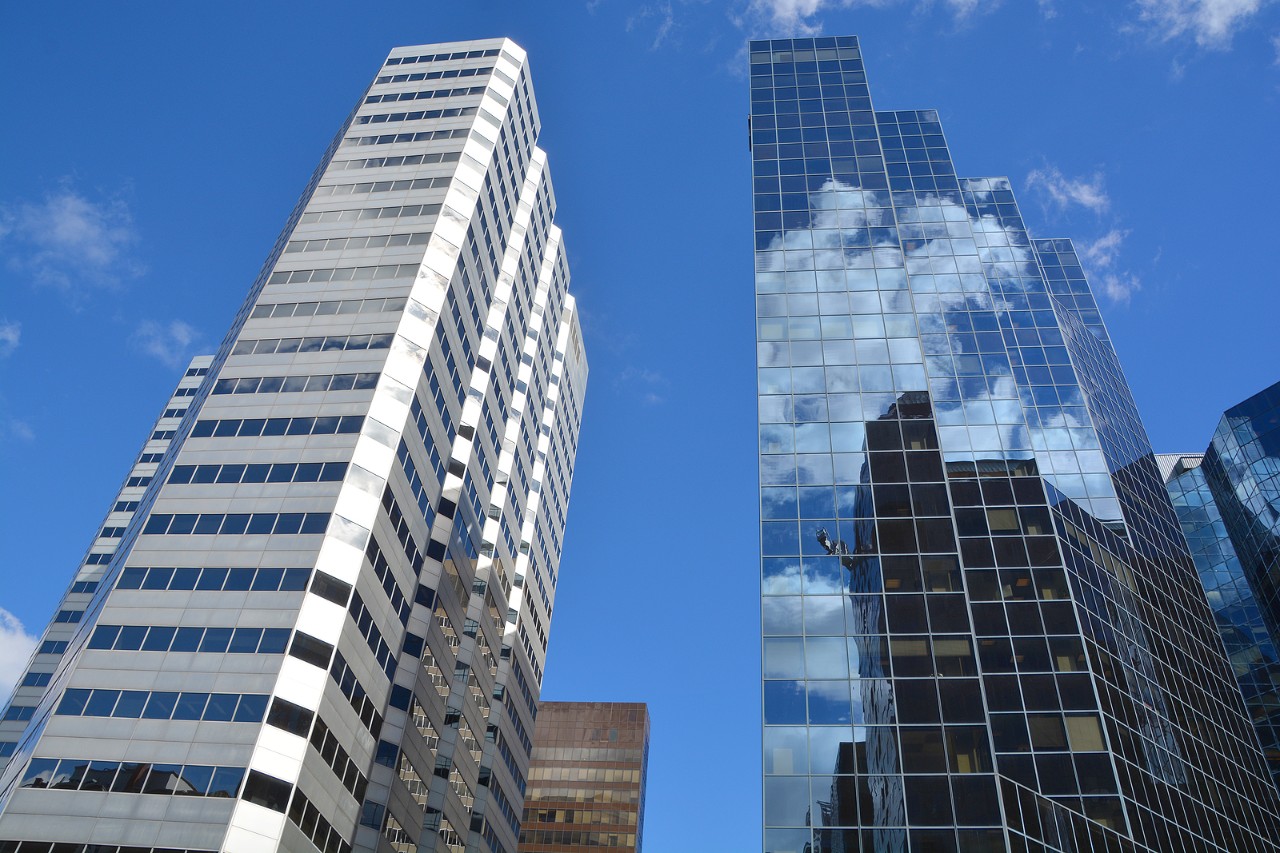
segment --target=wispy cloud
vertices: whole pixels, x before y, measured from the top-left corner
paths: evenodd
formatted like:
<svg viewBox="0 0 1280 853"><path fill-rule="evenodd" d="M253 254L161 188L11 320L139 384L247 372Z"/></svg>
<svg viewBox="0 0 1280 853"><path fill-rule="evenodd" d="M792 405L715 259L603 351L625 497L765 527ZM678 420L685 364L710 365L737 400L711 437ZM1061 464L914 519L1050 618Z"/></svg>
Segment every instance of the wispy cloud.
<svg viewBox="0 0 1280 853"><path fill-rule="evenodd" d="M658 391L668 384L666 378L659 372L646 368L629 365L620 372L614 382L615 387L621 390L625 389L630 393L635 393L640 401L646 405L658 405L665 400Z"/></svg>
<svg viewBox="0 0 1280 853"><path fill-rule="evenodd" d="M0 607L0 703L8 698L23 672L38 641L38 637L28 634L21 622L12 614Z"/></svg>
<svg viewBox="0 0 1280 853"><path fill-rule="evenodd" d="M14 439L25 442L29 442L35 440L35 433L29 423L21 419L9 417L0 422L0 436L8 436Z"/></svg>
<svg viewBox="0 0 1280 853"><path fill-rule="evenodd" d="M1121 245L1129 233L1127 230L1113 229L1093 242L1080 244L1079 253L1082 260L1097 267L1111 267L1117 259Z"/></svg>
<svg viewBox="0 0 1280 853"><path fill-rule="evenodd" d="M13 322L5 320L0 320L0 357L6 356L12 353L18 346L20 342L21 330L21 324L17 322Z"/></svg>
<svg viewBox="0 0 1280 853"><path fill-rule="evenodd" d="M111 288L142 273L144 268L130 254L138 238L127 203L120 197L94 200L78 191L69 180L65 180L38 202L20 201L0 205L0 246L11 269L30 278L36 284L57 289L75 305L80 305L89 291L96 288Z"/></svg>
<svg viewBox="0 0 1280 853"><path fill-rule="evenodd" d="M1113 302L1127 305L1135 292L1141 289L1141 280L1130 272L1116 269L1119 260L1121 247L1130 232L1113 227L1108 233L1093 241L1078 243L1077 248L1078 256L1087 269L1096 288Z"/></svg>
<svg viewBox="0 0 1280 853"><path fill-rule="evenodd" d="M663 2L643 5L627 19L626 28L628 32L634 31L643 23L653 21L657 23L650 49L655 50L661 47L669 38L675 26L675 14L672 2Z"/></svg>
<svg viewBox="0 0 1280 853"><path fill-rule="evenodd" d="M201 338L201 334L197 328L181 320L172 320L165 324L149 320L142 322L136 330L132 339L135 346L144 353L159 360L168 367L175 368L182 366L189 360Z"/></svg>
<svg viewBox="0 0 1280 853"><path fill-rule="evenodd" d="M1026 183L1028 188L1041 194L1060 210L1064 210L1074 206L1079 206L1098 214L1104 213L1110 205L1110 199L1106 191L1102 172L1096 172L1088 177L1068 178L1056 166L1048 165L1041 169L1034 169L1027 176Z"/></svg>
<svg viewBox="0 0 1280 853"><path fill-rule="evenodd" d="M1137 0L1140 23L1155 37L1163 41L1169 41L1191 37L1200 48L1224 50L1230 47L1234 35L1249 24L1264 6L1272 4L1273 0Z"/></svg>

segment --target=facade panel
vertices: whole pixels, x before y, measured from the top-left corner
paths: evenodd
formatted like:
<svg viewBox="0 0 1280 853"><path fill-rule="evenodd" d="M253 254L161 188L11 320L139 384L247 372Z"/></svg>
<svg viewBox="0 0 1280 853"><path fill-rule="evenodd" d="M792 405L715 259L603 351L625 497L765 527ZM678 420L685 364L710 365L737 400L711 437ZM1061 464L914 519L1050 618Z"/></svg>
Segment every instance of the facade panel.
<svg viewBox="0 0 1280 853"><path fill-rule="evenodd" d="M518 831L505 813L520 813L587 371L545 155L536 145L540 125L524 51L508 39L395 48L329 147L191 401L102 570L102 579L33 709L0 782L0 850L47 850L51 841L94 849L286 850L476 850L515 853Z"/></svg>
<svg viewBox="0 0 1280 853"><path fill-rule="evenodd" d="M754 41L750 48L761 493L765 850L1273 850L1280 827L1277 803L1128 386L1070 241L1030 239L1007 179L958 177L936 111L875 111L856 38Z"/></svg>

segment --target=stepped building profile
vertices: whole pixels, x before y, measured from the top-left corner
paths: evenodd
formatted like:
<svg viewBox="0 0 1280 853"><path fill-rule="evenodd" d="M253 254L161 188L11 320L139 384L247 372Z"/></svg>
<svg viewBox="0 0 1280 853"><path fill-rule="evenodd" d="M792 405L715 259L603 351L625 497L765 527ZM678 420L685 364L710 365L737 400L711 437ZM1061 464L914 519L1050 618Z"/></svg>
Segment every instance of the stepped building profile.
<svg viewBox="0 0 1280 853"><path fill-rule="evenodd" d="M6 853L186 851L488 851L516 852L587 370L568 272L525 52L507 39L396 48L329 145L216 354L195 361L148 439L37 650L0 726L0 849Z"/></svg>
<svg viewBox="0 0 1280 853"><path fill-rule="evenodd" d="M935 110L874 110L857 39L842 37L751 42L750 75L761 498L764 760L764 849L770 853L833 851L1275 851L1280 837L1280 804L1134 402L1074 248L1068 240L1031 238L1006 178L958 176Z"/></svg>

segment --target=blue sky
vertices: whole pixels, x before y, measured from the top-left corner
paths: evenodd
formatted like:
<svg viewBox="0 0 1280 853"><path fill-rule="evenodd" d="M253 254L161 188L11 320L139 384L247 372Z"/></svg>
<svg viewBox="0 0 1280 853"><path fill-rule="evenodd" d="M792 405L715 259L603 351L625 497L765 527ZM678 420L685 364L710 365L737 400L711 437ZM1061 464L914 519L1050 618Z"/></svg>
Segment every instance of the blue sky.
<svg viewBox="0 0 1280 853"><path fill-rule="evenodd" d="M592 369L544 691L546 698L649 701L654 724L646 834L647 853L742 851L758 846L758 649L752 293L745 39L811 32L860 34L877 109L938 108L960 174L1011 176L1033 234L1077 239L1157 450L1195 451L1204 447L1221 410L1278 379L1275 201L1280 195L1280 4L1270 0L851 0L690 0L537 4L477 0L451 3L7 4L0 22L0 346L0 530L9 544L0 587L0 683L25 661L27 633L39 633L188 356L216 346L317 159L391 46L508 34L528 49Z"/></svg>

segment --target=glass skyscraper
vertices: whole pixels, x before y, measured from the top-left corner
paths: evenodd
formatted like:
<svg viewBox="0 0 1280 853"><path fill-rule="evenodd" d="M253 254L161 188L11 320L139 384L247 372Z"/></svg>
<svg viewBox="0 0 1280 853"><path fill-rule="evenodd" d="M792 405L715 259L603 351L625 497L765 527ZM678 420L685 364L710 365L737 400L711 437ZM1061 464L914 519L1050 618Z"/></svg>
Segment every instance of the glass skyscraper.
<svg viewBox="0 0 1280 853"><path fill-rule="evenodd" d="M0 786L0 850L4 853L143 853L147 851L427 851L515 853L587 371L555 206L525 52L508 39L395 48L329 146L216 354L194 362L144 446L3 717Z"/></svg>
<svg viewBox="0 0 1280 853"><path fill-rule="evenodd" d="M760 439L764 753L764 849L770 853L833 851L1068 851L1277 850L1280 807L1141 421L1071 242L1030 238L1006 178L959 178L935 111L874 111L855 37L752 42L750 56Z"/></svg>
<svg viewBox="0 0 1280 853"><path fill-rule="evenodd" d="M1205 454L1159 456L1159 461L1172 499L1269 766L1273 778L1280 786L1280 657L1276 654L1280 633L1280 385L1276 384L1225 411Z"/></svg>

